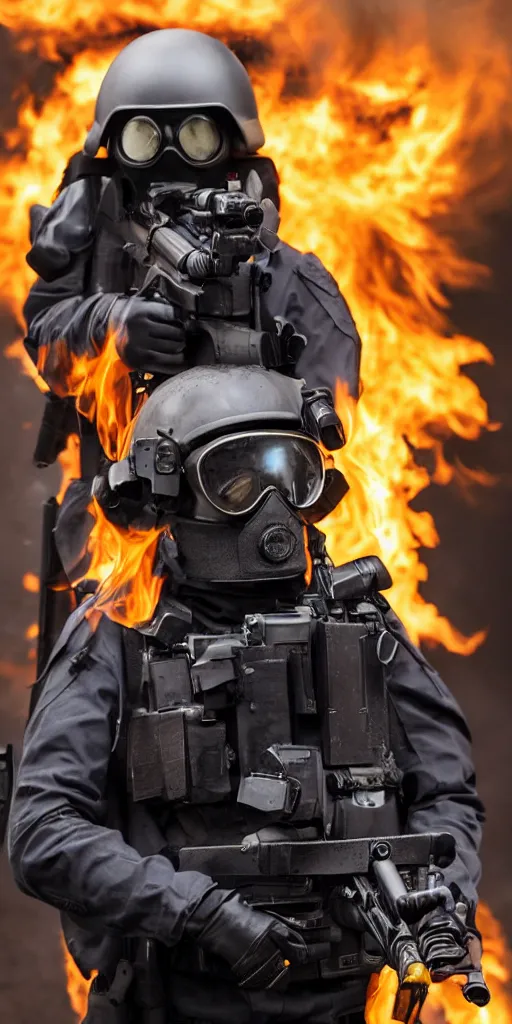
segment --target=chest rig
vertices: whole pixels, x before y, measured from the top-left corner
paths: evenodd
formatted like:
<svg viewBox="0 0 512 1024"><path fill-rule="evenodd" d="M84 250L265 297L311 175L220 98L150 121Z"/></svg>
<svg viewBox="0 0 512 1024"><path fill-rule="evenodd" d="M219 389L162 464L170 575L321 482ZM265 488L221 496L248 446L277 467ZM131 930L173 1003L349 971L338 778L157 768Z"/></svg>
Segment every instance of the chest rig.
<svg viewBox="0 0 512 1024"><path fill-rule="evenodd" d="M399 775L391 750L385 669L396 653L397 641L385 627L380 607L364 593L375 581L352 565L328 571L322 599L314 597L290 611L246 615L239 631L216 635L190 633L180 642L168 645L161 642L171 625L172 613L164 611L142 638L140 681L132 706L128 730L128 787L133 801L159 801L175 807L229 803L257 825L305 828L318 839L350 839L399 832L397 801Z"/></svg>
<svg viewBox="0 0 512 1024"><path fill-rule="evenodd" d="M398 650L398 640L386 625L383 613L387 606L377 589L390 585L389 576L378 559L369 557L335 569L321 567L319 592L291 611L246 615L239 630L217 635L190 633L177 642L164 641L176 629L176 610L163 608L144 635L129 633L143 642L128 674L130 703L126 751L129 792L134 805L145 803L161 816L177 820L182 830L166 832L167 846L176 867L210 874L221 886L238 888L248 902L287 917L309 933L310 941L328 943L329 956L292 971L297 982L367 975L384 964L383 949L397 942L407 963L412 939L405 925L391 924L381 906L392 907L400 894L427 888L429 872L442 855L449 863L451 836L401 834L400 773L393 757L386 673ZM175 970L220 972L218 960L211 967L196 945L184 942L172 956ZM382 881L377 880L377 859L387 860ZM205 826L202 835L193 828L198 815Z"/></svg>

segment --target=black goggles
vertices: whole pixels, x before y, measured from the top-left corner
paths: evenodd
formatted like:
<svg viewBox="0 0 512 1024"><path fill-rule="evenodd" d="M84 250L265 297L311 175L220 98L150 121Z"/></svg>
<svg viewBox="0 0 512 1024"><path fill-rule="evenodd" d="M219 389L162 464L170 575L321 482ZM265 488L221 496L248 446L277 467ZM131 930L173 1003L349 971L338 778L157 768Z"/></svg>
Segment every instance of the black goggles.
<svg viewBox="0 0 512 1024"><path fill-rule="evenodd" d="M147 115L136 115L127 121L117 135L117 145L122 159L136 166L151 165L165 150L174 149L188 162L197 165L206 165L217 160L225 154L228 140L218 122L205 115L195 113L183 117L175 123L166 120L159 123Z"/></svg>
<svg viewBox="0 0 512 1024"><path fill-rule="evenodd" d="M278 490L290 504L299 510L309 508L318 500L324 488L325 468L322 451L315 441L300 434L260 431L233 435L213 441L192 454L185 462L185 470L191 479L195 478L208 501L220 512L230 515L248 514L255 507L266 492L272 489Z"/></svg>

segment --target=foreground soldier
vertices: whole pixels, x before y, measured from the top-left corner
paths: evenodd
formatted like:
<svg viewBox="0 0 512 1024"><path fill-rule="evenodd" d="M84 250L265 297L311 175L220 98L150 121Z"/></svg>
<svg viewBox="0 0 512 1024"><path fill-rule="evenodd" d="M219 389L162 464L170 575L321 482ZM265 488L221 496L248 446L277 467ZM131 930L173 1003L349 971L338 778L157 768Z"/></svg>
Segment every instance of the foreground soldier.
<svg viewBox="0 0 512 1024"><path fill-rule="evenodd" d="M47 668L40 697L27 730L10 823L9 857L20 888L62 910L68 947L83 973L100 970L90 998L89 1024L113 1022L270 1024L274 1020L320 1024L361 1022L368 976L388 958L404 974L421 959L437 976L471 969L466 947L473 936L482 807L476 795L467 724L448 690L409 640L378 589L391 581L378 559L364 559L333 571L314 525L338 501L344 481L322 453L342 445L340 425L324 392L303 392L299 382L256 367L192 369L159 386L137 420L129 458L115 465L95 489L106 510L141 527L169 522L174 539L161 542L161 560L170 573L152 622L126 631L104 616L93 633L83 604L68 623ZM414 917L415 895L403 892L412 926L392 923L379 948L370 915L355 897L365 892L369 856L383 858L397 883L389 854L408 870L409 887L426 890L428 866L444 857L449 892L434 874L429 906ZM458 850L451 864L450 844L419 836L401 840L399 833L452 833ZM368 837L399 836L373 850ZM308 589L307 535L314 576Z"/></svg>

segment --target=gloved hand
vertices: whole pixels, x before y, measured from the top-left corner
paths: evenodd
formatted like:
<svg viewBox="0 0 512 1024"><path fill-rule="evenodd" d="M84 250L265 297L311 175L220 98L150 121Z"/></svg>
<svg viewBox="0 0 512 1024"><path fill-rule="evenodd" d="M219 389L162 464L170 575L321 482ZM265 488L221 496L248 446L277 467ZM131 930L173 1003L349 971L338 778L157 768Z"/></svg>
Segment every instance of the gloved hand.
<svg viewBox="0 0 512 1024"><path fill-rule="evenodd" d="M425 916L419 923L417 933L417 940L421 955L435 982L456 973L463 972L464 967L470 964L467 944L469 937L469 933L465 925L459 917L441 908L438 908Z"/></svg>
<svg viewBox="0 0 512 1024"><path fill-rule="evenodd" d="M293 929L282 919L250 907L237 892L216 889L207 894L189 919L185 931L187 936L195 940L203 950L221 957L227 962L237 979L240 987L259 990L272 988L287 975L287 967L305 963L307 958L307 946L301 934Z"/></svg>
<svg viewBox="0 0 512 1024"><path fill-rule="evenodd" d="M462 993L467 1001L480 1007L487 1006L491 996L483 975L481 962L482 952L481 936L474 922L474 913L470 913L470 920L468 925L457 915L438 909L425 917L418 926L417 936L420 953L430 972L432 981L441 982L454 975L466 976L466 980L462 987Z"/></svg>
<svg viewBox="0 0 512 1024"><path fill-rule="evenodd" d="M110 317L110 324L118 333L116 345L119 356L130 369L169 376L173 376L187 368L185 352L186 341L184 328L181 322L176 319L172 305L161 301L135 296L120 296L113 305Z"/></svg>

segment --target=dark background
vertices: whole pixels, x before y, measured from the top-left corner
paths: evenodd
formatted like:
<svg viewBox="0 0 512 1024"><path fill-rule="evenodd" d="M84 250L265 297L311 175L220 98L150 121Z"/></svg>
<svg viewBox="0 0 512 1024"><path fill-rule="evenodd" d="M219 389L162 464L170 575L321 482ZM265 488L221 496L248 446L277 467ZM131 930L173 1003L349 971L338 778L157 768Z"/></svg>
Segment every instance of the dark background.
<svg viewBox="0 0 512 1024"><path fill-rule="evenodd" d="M512 497L512 348L510 343L512 210L488 220L479 242L467 254L491 266L494 280L487 290L455 297L453 319L458 329L485 342L496 357L496 366L470 369L490 404L491 419L504 423L501 432L485 435L477 444L451 443L448 450L469 465L484 467L501 478L494 488L475 491L475 503L469 504L454 487L432 487L421 496L420 505L433 512L441 537L441 548L425 554L431 577L423 592L462 630L468 633L488 625L488 642L471 658L456 657L440 649L428 653L464 707L473 732L479 787L489 815L483 850L484 874L481 893L512 939L512 865L510 856L512 801L512 746L510 672L512 657L512 621L509 598L512 569L511 519ZM30 380L20 374L18 362L0 358L0 741L13 740L19 750L33 669L27 661L26 627L37 618L37 597L22 589L23 573L38 572L41 504L54 489L57 473L32 469L31 457L43 400ZM3 854L0 860L0 1018L11 1024L69 1024L74 1019L67 1002L59 938L58 916L51 909L16 892ZM8 97L20 74L20 59L8 46L0 28L0 91ZM0 345L7 345L16 335L16 327L5 306L0 311ZM13 122L14 107L8 103L0 113L0 131Z"/></svg>

